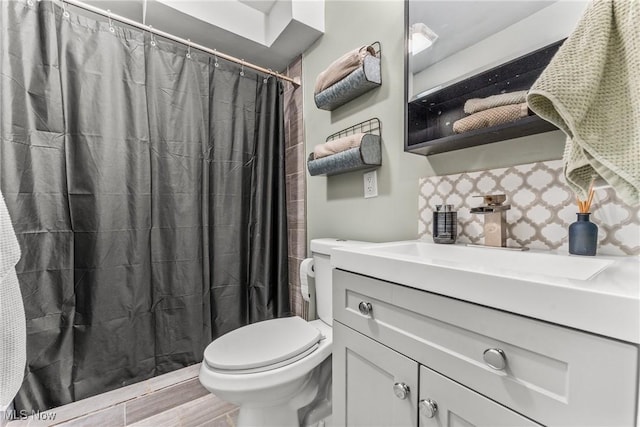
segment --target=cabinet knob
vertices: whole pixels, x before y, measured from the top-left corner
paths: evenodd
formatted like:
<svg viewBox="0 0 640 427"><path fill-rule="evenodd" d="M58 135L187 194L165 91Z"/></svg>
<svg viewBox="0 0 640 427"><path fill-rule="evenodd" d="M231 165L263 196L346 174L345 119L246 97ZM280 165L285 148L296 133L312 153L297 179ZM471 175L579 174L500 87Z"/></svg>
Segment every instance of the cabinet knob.
<svg viewBox="0 0 640 427"><path fill-rule="evenodd" d="M503 350L496 348L490 348L484 351L483 358L486 364L490 367L496 370L504 370L507 364L506 355Z"/></svg>
<svg viewBox="0 0 640 427"><path fill-rule="evenodd" d="M373 309L371 304L369 302L361 301L358 306L359 310L361 314L367 316L371 314L372 310Z"/></svg>
<svg viewBox="0 0 640 427"><path fill-rule="evenodd" d="M422 415L427 418L433 418L436 414L438 410L438 406L436 402L430 399L420 400L419 406L419 410Z"/></svg>
<svg viewBox="0 0 640 427"><path fill-rule="evenodd" d="M407 384L403 383L395 383L393 387L393 391L396 396L397 397L402 400L406 399L409 394L410 390L409 386Z"/></svg>

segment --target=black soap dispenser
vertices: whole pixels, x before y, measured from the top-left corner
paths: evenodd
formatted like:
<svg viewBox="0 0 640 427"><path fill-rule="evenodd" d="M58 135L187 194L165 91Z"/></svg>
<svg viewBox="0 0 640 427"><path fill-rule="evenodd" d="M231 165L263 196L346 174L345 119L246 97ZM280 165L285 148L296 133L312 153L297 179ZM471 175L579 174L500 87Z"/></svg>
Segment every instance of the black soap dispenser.
<svg viewBox="0 0 640 427"><path fill-rule="evenodd" d="M451 244L455 243L457 236L457 212L452 210L454 205L446 204L444 205L436 205L436 211L433 212L433 239L434 243L443 244Z"/></svg>

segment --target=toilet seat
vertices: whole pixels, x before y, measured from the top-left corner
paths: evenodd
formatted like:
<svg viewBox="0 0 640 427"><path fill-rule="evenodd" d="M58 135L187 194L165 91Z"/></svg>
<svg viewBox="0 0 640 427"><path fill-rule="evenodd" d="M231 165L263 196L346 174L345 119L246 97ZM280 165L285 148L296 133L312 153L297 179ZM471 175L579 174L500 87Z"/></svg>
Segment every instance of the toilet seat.
<svg viewBox="0 0 640 427"><path fill-rule="evenodd" d="M228 333L215 340L204 351L204 362L212 369L228 374L243 374L261 372L278 368L302 359L317 349L323 337L318 329L299 317L292 317L268 320L245 326Z"/></svg>

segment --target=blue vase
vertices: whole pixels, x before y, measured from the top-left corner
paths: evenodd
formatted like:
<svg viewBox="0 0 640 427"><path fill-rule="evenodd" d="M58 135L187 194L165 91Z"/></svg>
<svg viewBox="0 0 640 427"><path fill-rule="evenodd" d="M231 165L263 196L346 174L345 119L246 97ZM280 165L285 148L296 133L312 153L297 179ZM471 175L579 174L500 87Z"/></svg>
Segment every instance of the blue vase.
<svg viewBox="0 0 640 427"><path fill-rule="evenodd" d="M577 213L577 221L573 223L569 226L569 254L580 255L593 256L596 254L598 229L597 225L589 221L590 213Z"/></svg>

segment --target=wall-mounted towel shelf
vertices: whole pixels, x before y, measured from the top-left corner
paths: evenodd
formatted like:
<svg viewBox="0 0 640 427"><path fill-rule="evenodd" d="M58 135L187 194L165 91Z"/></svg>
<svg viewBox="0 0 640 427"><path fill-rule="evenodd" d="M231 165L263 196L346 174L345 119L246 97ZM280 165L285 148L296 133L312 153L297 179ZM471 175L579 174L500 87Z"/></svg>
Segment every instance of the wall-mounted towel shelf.
<svg viewBox="0 0 640 427"><path fill-rule="evenodd" d="M337 132L327 137L325 143L361 133L365 134L362 138L359 146L334 154L316 159L314 157L314 153L310 153L307 164L310 176L325 175L329 176L363 169L374 168L381 165L381 121L377 118L372 118Z"/></svg>
<svg viewBox="0 0 640 427"><path fill-rule="evenodd" d="M530 115L511 122L499 124L456 134L453 130L453 123L466 116L463 110L464 103L471 98L482 98L506 92L528 90L556 53L563 41L560 41L468 78L427 94L409 102L407 113L407 128L405 144L405 151L423 155L430 155L555 130L555 126L535 115Z"/></svg>
<svg viewBox="0 0 640 427"><path fill-rule="evenodd" d="M320 109L331 111L343 105L353 99L372 89L381 85L381 44L377 41L371 44L377 55L369 55L365 56L361 67L357 69L338 82L314 95L315 105Z"/></svg>

